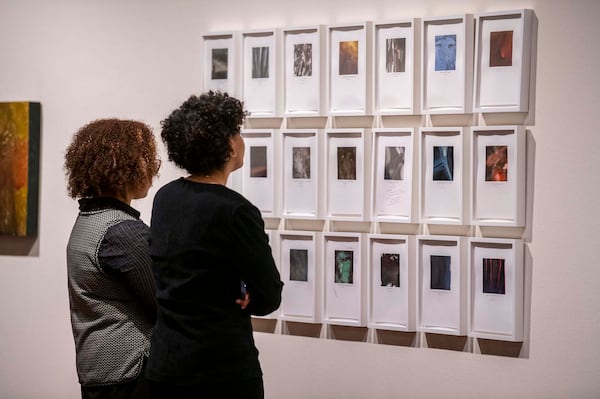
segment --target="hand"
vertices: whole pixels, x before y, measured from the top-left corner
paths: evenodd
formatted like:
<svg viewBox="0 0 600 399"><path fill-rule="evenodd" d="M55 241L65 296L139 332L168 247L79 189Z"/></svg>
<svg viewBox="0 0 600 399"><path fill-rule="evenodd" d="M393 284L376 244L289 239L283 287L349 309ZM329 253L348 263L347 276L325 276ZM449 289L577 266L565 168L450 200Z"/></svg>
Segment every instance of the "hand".
<svg viewBox="0 0 600 399"><path fill-rule="evenodd" d="M248 293L246 293L243 299L238 299L237 298L236 303L239 304L242 310L245 309L248 305L250 301L250 297Z"/></svg>

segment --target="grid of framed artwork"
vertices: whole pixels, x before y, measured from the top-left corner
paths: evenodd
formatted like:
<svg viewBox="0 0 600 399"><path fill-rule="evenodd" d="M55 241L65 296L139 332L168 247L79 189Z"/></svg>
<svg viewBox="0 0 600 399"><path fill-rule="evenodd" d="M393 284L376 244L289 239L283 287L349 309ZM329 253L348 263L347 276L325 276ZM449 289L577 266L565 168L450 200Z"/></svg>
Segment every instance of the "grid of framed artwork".
<svg viewBox="0 0 600 399"><path fill-rule="evenodd" d="M525 227L525 131L523 126L503 125L480 127L374 128L312 129L243 129L242 134L246 142L245 165L238 173L238 189L260 209L264 217L278 224L269 232L278 249L277 259L286 287L280 312L269 317L287 321L373 328L374 329L468 336L518 342L523 339L523 242L496 239L428 234L404 235L379 233L382 225L417 226L422 233L434 226ZM493 273L500 274L505 291L499 299L481 287L501 283L483 281ZM315 232L278 226L295 220L314 222ZM485 316L490 314L503 321L493 330ZM485 267L483 258L493 260ZM342 228L332 226L342 222ZM489 246L500 248L488 251Z"/></svg>
<svg viewBox="0 0 600 399"><path fill-rule="evenodd" d="M286 129L241 129L247 147L244 156L245 167L238 174L240 191L259 208L265 217L292 219L318 219L336 221L375 222L436 225L525 227L526 139L525 127L516 125L501 125L480 127L433 127L419 128L417 135L414 128L400 128Z"/></svg>
<svg viewBox="0 0 600 399"><path fill-rule="evenodd" d="M286 321L328 324L410 332L419 332L473 337L516 342L523 340L524 330L523 310L524 292L524 245L521 239L512 239L435 235L411 235L284 230L278 231L274 253L285 287L279 313L270 316Z"/></svg>
<svg viewBox="0 0 600 399"><path fill-rule="evenodd" d="M203 34L203 89L223 90L242 98L252 117L432 114L467 114L473 112L527 112L529 104L533 14L530 9L498 12L408 19L404 20L337 25L213 33Z"/></svg>
<svg viewBox="0 0 600 399"><path fill-rule="evenodd" d="M243 168L232 175L229 182L261 210L285 287L280 310L264 317L281 321L425 334L438 334L516 342L525 340L525 240L515 237L526 229L527 189L527 133L524 125L491 123L477 126L489 114L529 113L533 12L529 10L509 11L326 26L322 25L204 35L204 88L222 90L242 98L250 114L242 131L246 147Z"/></svg>

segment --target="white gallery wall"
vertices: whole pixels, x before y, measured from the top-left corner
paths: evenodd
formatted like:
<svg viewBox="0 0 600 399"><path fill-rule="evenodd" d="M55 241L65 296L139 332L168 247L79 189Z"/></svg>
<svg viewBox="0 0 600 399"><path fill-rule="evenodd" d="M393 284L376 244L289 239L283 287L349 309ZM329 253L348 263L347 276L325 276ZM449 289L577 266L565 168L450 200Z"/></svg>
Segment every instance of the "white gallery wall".
<svg viewBox="0 0 600 399"><path fill-rule="evenodd" d="M225 31L339 24L529 8L534 10L538 21L535 120L530 129L535 172L532 184L533 214L528 217L531 288L527 356L519 358L263 333L255 333L265 374L266 398L567 398L600 398L600 264L598 260L600 124L599 36L600 0L423 0L418 2L401 0L306 0L298 3L275 0L161 0L55 0L0 0L0 101L39 101L42 106L40 217L39 237L26 256L0 255L0 398L79 398L69 317L64 249L78 206L66 194L62 162L65 148L72 134L87 121L103 117L135 118L149 123L158 134L160 120L192 93L200 91L202 33ZM149 223L152 198L158 187L181 174L164 160L160 177L148 197L133 204Z"/></svg>

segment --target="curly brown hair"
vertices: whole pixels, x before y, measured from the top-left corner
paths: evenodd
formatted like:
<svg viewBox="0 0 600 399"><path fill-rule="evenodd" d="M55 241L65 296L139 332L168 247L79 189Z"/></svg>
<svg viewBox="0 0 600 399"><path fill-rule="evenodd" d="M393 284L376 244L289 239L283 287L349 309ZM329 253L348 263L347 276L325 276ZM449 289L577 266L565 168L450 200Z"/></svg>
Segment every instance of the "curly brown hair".
<svg viewBox="0 0 600 399"><path fill-rule="evenodd" d="M230 158L230 144L229 139L240 133L240 128L246 115L242 102L226 93L210 91L199 96L192 95L178 108L171 113L162 123L161 137L167 148L169 159L177 165L192 174L207 175L222 168Z"/></svg>
<svg viewBox="0 0 600 399"><path fill-rule="evenodd" d="M67 147L64 166L68 180L67 187L69 196L73 198L86 198L104 196L125 196L128 190L134 190L157 175L160 165L160 161L157 156L156 141L150 127L142 122L130 120L108 119L101 119L89 123L78 130L73 137L71 144Z"/></svg>

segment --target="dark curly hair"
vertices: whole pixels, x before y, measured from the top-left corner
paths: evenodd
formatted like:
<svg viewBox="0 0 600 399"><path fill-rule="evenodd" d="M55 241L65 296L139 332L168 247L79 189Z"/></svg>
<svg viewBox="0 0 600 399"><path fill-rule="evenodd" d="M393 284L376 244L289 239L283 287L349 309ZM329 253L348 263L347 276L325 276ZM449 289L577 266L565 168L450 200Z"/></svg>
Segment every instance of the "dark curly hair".
<svg viewBox="0 0 600 399"><path fill-rule="evenodd" d="M230 159L230 146L229 139L240 133L240 127L246 115L242 102L226 93L210 91L199 96L192 95L184 103L161 122L162 128L161 137L167 148L169 159L179 167L192 174L207 175L222 168Z"/></svg>
<svg viewBox="0 0 600 399"><path fill-rule="evenodd" d="M103 196L125 196L127 191L134 189L157 175L160 165L157 154L156 141L150 127L141 122L130 120L108 119L101 119L89 123L78 130L75 134L71 143L66 150L64 167L68 181L67 186L68 194L73 198L85 198Z"/></svg>

